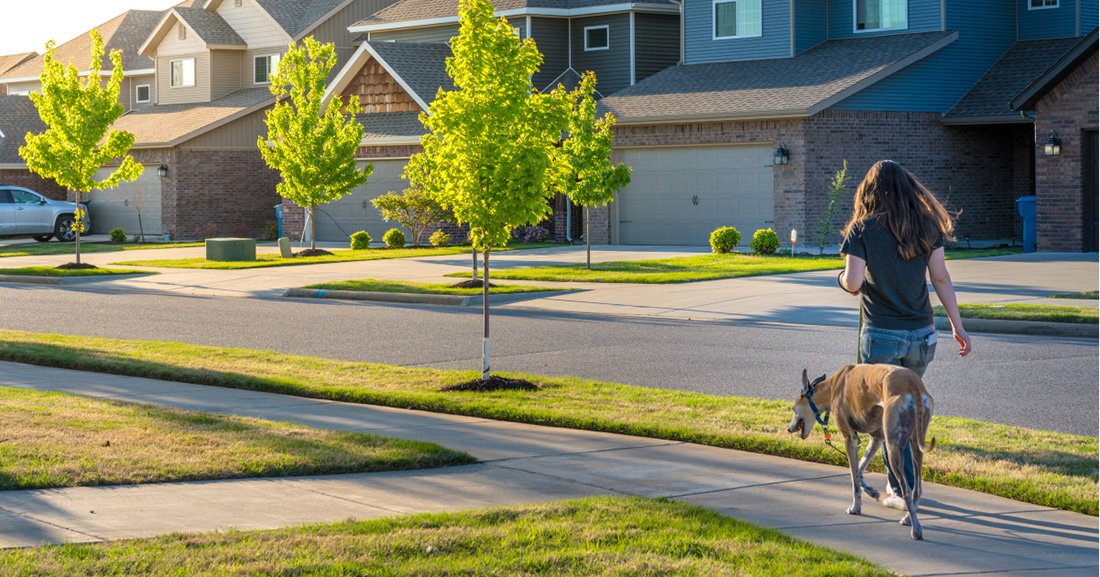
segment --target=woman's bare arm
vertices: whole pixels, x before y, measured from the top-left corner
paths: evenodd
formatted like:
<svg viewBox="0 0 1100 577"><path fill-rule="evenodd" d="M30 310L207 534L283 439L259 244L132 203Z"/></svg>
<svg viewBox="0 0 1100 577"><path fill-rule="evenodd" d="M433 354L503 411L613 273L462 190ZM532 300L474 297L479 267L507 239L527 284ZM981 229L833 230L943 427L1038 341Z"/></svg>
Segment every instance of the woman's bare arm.
<svg viewBox="0 0 1100 577"><path fill-rule="evenodd" d="M965 358L972 350L972 343L964 328L958 308L956 296L950 276L945 265L944 248L940 247L932 252L927 266L930 280L938 297L946 312L952 327L954 339L960 347L959 356Z"/></svg>

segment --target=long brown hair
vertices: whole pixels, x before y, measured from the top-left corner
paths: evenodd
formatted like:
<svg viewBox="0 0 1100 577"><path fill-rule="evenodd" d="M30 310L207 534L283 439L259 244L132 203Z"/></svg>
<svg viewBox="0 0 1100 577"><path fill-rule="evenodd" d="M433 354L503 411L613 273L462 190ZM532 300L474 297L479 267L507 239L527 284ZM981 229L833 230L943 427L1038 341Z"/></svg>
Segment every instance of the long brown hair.
<svg viewBox="0 0 1100 577"><path fill-rule="evenodd" d="M930 254L936 241L953 241L954 218L928 189L907 170L895 161L881 159L872 166L856 190L853 213L843 232L846 237L855 226L861 226L869 218L875 219L892 233L898 244L898 256L905 260L918 256Z"/></svg>

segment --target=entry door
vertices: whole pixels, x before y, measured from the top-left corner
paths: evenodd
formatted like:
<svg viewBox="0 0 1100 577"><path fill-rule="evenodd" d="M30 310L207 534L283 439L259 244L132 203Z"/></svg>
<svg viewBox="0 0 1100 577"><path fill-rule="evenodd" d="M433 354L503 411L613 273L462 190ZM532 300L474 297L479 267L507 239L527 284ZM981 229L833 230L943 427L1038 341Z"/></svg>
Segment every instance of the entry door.
<svg viewBox="0 0 1100 577"><path fill-rule="evenodd" d="M1098 252L1098 235L1100 235L1100 216L1098 216L1098 202L1100 195L1100 186L1098 186L1098 148L1098 131L1086 131L1083 140L1084 145L1083 154L1083 209L1084 222L1083 231L1084 235L1083 250L1087 252Z"/></svg>

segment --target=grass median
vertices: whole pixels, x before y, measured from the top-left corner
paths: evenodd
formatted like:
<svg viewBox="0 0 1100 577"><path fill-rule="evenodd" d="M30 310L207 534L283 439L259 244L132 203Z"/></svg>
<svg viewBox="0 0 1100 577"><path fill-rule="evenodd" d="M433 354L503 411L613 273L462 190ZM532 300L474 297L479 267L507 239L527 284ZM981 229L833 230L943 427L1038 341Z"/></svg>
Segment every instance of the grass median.
<svg viewBox="0 0 1100 577"><path fill-rule="evenodd" d="M699 507L661 500L619 497L588 499L456 513L424 514L388 519L336 523L266 531L232 531L192 535L178 535L110 543L67 545L0 551L0 575L36 575L42 577L80 575L145 575L153 577L174 575L393 575L446 576L529 575L533 576L658 575L669 577L734 574L747 577L767 577L792 573L808 576L850 575L887 576L892 572L859 558L739 521Z"/></svg>
<svg viewBox="0 0 1100 577"><path fill-rule="evenodd" d="M1082 324L1098 324L1098 310L1096 306L1089 307L1009 303L1011 304L959 304L960 317L967 318L1028 321L1039 321ZM945 316L945 312L942 306L936 306L933 313L937 316Z"/></svg>
<svg viewBox="0 0 1100 577"><path fill-rule="evenodd" d="M847 467L846 457L826 447L817 435L805 442L786 432L791 402L655 389L566 377L512 375L540 385L540 391L440 392L440 388L476 379L477 372L406 367L299 356L263 351L146 341L133 341L0 330L0 359L19 362L412 409L700 443ZM1029 429L962 418L936 416L930 434L938 438L938 446L925 460L926 480L971 489L1031 503L1097 515L1097 438ZM792 374L792 396L797 392ZM871 467L882 469L878 460Z"/></svg>
<svg viewBox="0 0 1100 577"><path fill-rule="evenodd" d="M146 405L88 398L74 395L0 387L0 411L6 423L0 434L0 489L7 490L255 477L266 477L413 469L473 463L473 457L431 443L393 439L357 432L335 432L259 419L219 415Z"/></svg>
<svg viewBox="0 0 1100 577"><path fill-rule="evenodd" d="M50 266L30 266L32 267L0 268L0 275L23 276L62 277L85 277L142 274L157 274L154 272L130 269L97 268L81 269L62 269Z"/></svg>
<svg viewBox="0 0 1100 577"><path fill-rule="evenodd" d="M62 243L57 242L36 244L24 243L0 246L0 258L22 256L40 256L64 254L74 254L75 250L73 243ZM101 242L95 243L81 242L81 253L95 253L175 248L184 248L204 246L203 242L177 243L105 243Z"/></svg>
<svg viewBox="0 0 1100 577"><path fill-rule="evenodd" d="M474 296L483 295L482 288L475 287L469 288L456 287L452 284L438 283L424 283L405 281L396 281L373 279L358 279L360 280L340 281L310 285L304 288L330 290L344 290L366 292L382 292L416 294L436 294ZM522 285L499 285L491 283L489 294L513 294L534 292L559 291L567 290L559 287L553 287Z"/></svg>

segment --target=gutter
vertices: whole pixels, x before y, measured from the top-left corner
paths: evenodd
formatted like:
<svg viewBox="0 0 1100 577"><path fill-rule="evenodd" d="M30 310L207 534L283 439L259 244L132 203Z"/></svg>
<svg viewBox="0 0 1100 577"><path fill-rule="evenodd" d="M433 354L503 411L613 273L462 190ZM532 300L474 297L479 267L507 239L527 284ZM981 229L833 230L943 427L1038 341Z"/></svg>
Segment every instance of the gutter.
<svg viewBox="0 0 1100 577"><path fill-rule="evenodd" d="M940 123L944 125L979 125L1008 124L1030 124L1034 120L1015 114L1010 115L984 116L958 117L940 117Z"/></svg>
<svg viewBox="0 0 1100 577"><path fill-rule="evenodd" d="M680 9L664 4L655 4L643 2L633 2L611 5L586 7L571 9L530 7L494 11L494 18L518 16L537 16L567 18L610 14L635 11L659 13L678 13ZM348 27L348 31L354 33L371 32L387 30L429 27L453 23L460 19L457 15L397 22L385 22L377 24L354 24Z"/></svg>

